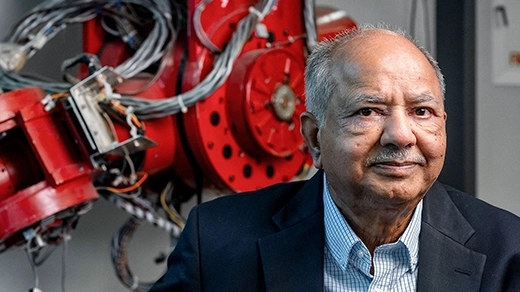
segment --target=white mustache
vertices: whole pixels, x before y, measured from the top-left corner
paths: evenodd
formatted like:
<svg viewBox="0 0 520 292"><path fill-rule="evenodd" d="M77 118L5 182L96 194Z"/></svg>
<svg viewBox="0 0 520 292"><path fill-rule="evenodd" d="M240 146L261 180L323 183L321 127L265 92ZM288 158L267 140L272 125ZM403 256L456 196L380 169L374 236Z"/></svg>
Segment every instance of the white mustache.
<svg viewBox="0 0 520 292"><path fill-rule="evenodd" d="M426 159L422 155L414 153L407 149L401 150L393 150L388 148L384 148L381 152L374 156L367 159L367 165L371 165L381 163L389 163L404 162L421 164L421 165L426 163Z"/></svg>

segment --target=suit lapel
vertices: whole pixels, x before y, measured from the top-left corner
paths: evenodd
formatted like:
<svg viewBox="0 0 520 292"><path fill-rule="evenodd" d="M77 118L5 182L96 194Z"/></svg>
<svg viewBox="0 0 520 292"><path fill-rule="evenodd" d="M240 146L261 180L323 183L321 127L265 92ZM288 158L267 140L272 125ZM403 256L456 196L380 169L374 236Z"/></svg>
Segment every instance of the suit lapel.
<svg viewBox="0 0 520 292"><path fill-rule="evenodd" d="M267 291L323 291L323 265L324 231L322 191L322 183L323 175L320 170L273 218L273 221L280 231L258 241Z"/></svg>
<svg viewBox="0 0 520 292"><path fill-rule="evenodd" d="M464 245L475 232L459 211L441 184L435 183L425 197L420 238L418 285L418 291L479 291L481 278L486 260L486 256L468 249Z"/></svg>
<svg viewBox="0 0 520 292"><path fill-rule="evenodd" d="M258 243L267 291L323 291L323 261L324 235L322 185L323 174L320 170L273 218L273 222L280 230L276 233L260 239ZM486 260L486 256L468 249L464 245L475 232L456 207L441 184L435 183L425 197L420 238L419 269L417 291L479 291L481 278Z"/></svg>

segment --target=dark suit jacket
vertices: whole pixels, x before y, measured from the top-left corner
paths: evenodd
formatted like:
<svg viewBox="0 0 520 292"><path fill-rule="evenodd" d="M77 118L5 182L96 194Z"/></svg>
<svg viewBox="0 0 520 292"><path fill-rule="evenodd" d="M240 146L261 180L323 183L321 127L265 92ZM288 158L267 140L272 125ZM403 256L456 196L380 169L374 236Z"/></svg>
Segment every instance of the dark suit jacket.
<svg viewBox="0 0 520 292"><path fill-rule="evenodd" d="M258 191L219 198L193 208L177 246L170 256L168 262L168 271L154 286L151 291L323 291L324 219L322 193L323 172L319 171L310 181L279 184ZM520 291L520 217L494 207L459 191L436 182L425 196L420 237L418 291Z"/></svg>

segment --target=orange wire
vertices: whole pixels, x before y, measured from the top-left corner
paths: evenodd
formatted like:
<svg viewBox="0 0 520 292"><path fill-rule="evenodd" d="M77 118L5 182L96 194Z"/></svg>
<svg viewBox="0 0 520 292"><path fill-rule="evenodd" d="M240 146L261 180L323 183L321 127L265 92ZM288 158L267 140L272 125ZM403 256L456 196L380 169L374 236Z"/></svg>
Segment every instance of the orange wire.
<svg viewBox="0 0 520 292"><path fill-rule="evenodd" d="M133 185L128 187L123 188L105 187L101 187L103 188L110 191L118 193L126 193L134 190L138 187L145 181L148 176L149 175L145 172L139 172L136 174L138 174L142 175L140 179Z"/></svg>
<svg viewBox="0 0 520 292"><path fill-rule="evenodd" d="M111 105L122 114L126 115L126 111L124 107L120 104L113 101L110 101ZM70 93L56 93L51 95L51 98L55 99L56 98L66 97L70 96ZM131 119L137 127L142 128L142 123L134 116L136 115L132 115L131 118Z"/></svg>
<svg viewBox="0 0 520 292"><path fill-rule="evenodd" d="M110 101L111 105L118 111L122 114L126 114L126 111L124 107L118 103L114 102L115 101ZM133 115L132 115L131 119L137 127L142 128L142 125L140 121Z"/></svg>
<svg viewBox="0 0 520 292"><path fill-rule="evenodd" d="M70 93L54 93L56 94L52 94L51 97L52 98L54 99L55 98L67 97L70 96Z"/></svg>

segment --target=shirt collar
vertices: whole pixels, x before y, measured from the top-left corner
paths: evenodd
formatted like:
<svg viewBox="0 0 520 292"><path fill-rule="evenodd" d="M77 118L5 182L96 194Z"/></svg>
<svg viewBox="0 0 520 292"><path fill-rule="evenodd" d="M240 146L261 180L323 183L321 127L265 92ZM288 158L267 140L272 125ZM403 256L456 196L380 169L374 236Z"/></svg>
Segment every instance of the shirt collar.
<svg viewBox="0 0 520 292"><path fill-rule="evenodd" d="M333 201L329 192L325 172L324 175L323 191L324 209L325 239L330 253L341 268L345 270L349 259L349 255L354 245L358 243L364 245L349 225ZM404 244L409 254L409 266L413 271L418 263L419 237L421 226L423 201L421 200L417 206L410 222L404 232L398 240Z"/></svg>

